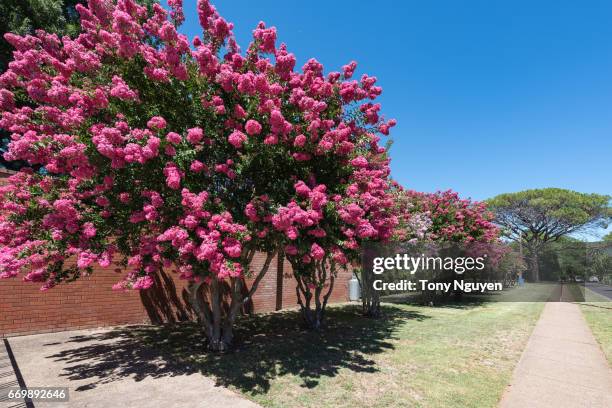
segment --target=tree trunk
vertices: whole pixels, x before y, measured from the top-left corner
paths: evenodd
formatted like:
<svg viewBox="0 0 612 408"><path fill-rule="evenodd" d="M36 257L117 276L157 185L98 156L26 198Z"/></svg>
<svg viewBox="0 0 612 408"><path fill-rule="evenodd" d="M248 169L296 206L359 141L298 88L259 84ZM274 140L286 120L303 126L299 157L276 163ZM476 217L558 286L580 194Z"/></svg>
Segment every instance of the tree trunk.
<svg viewBox="0 0 612 408"><path fill-rule="evenodd" d="M362 268L361 273L361 281L364 283L361 285L362 295L362 312L365 317L376 318L380 317L380 295L378 291L374 290L373 285L374 275L371 271L367 271L366 268Z"/></svg>
<svg viewBox="0 0 612 408"><path fill-rule="evenodd" d="M243 281L241 277L230 278L230 303L228 308L224 308L224 282L212 277L210 284L205 286L206 291L202 294L203 281L190 283L188 289L190 302L197 316L207 341L208 350L214 352L227 352L232 348L234 339L233 326L236 319L245 302L251 298L256 290L261 280L268 270L275 252L268 252L264 264L259 272L246 296L242 293ZM246 258L251 260L252 256Z"/></svg>
<svg viewBox="0 0 612 408"><path fill-rule="evenodd" d="M533 249L535 250L532 250L529 258L529 263L531 275L534 282L540 282L539 264L539 260L537 250Z"/></svg>
<svg viewBox="0 0 612 408"><path fill-rule="evenodd" d="M326 265L327 261L327 256L322 260L317 262L312 273L305 274L297 268L300 266L296 263L293 263L294 276L297 282L296 291L297 298L304 321L307 327L312 330L320 330L324 325L324 319L327 304L335 283L335 265L332 261L330 265ZM325 282L329 279L329 286L326 292L324 290ZM308 287L313 282L317 282L314 288ZM314 310L312 305L314 299Z"/></svg>
<svg viewBox="0 0 612 408"><path fill-rule="evenodd" d="M233 319L223 319L222 313L222 298L220 284L217 279L213 279L208 288L208 302L205 301L200 289L204 282L191 283L188 287L190 302L197 315L199 323L207 340L207 347L209 351L216 352L226 352L232 347L233 333L232 327L233 325Z"/></svg>

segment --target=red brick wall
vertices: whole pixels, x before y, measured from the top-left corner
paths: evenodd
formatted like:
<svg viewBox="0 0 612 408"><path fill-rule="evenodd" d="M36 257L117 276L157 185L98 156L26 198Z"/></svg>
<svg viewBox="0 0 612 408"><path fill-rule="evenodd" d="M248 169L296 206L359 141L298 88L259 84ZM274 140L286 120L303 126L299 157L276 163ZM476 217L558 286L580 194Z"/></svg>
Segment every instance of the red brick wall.
<svg viewBox="0 0 612 408"><path fill-rule="evenodd" d="M153 288L143 292L133 291L124 292L111 290L112 285L122 277L114 271L115 267L106 268L97 267L91 276L82 278L74 282L60 285L45 292L39 291L40 283L26 283L17 278L0 280L0 337L11 335L26 334L136 323L156 323L182 321L193 318L193 313L186 300L185 282L179 279L172 273L161 275ZM290 264L285 260L283 264L282 293L277 296L277 280L278 262L275 258L267 273L260 283L251 304L247 305L250 312L259 313L297 306L294 280ZM348 301L348 281L351 276L350 272L342 271L338 275L330 302ZM264 256L258 254L253 261L253 269L257 271L264 261ZM0 186L9 173L0 169ZM249 288L250 281L246 280Z"/></svg>
<svg viewBox="0 0 612 408"><path fill-rule="evenodd" d="M91 276L82 278L72 283L63 284L44 292L39 291L40 283L31 283L23 282L18 278L0 280L0 336L16 335L136 323L156 323L181 321L193 318L193 314L186 299L185 282L179 279L173 274L162 274L155 286L147 291L113 291L110 287L122 277L110 268L97 268ZM249 311L256 313L274 311L277 307L277 261L275 260L260 284L249 307ZM292 276L289 264L285 261L282 294L282 308L296 307L295 281ZM330 302L340 302L348 300L348 282L351 273L341 271L337 278ZM254 259L254 264L261 264L263 256Z"/></svg>

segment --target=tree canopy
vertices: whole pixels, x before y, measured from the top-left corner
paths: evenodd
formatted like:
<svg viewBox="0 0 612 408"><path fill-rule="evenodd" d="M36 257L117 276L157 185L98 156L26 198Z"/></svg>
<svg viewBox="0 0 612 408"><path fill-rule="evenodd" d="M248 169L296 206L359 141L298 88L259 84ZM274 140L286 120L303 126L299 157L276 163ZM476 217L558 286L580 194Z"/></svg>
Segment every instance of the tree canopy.
<svg viewBox="0 0 612 408"><path fill-rule="evenodd" d="M5 0L0 3L0 32L3 36L0 40L0 72L6 69L11 58L13 47L3 38L5 33L14 33L22 35L34 33L36 29L41 29L47 32L63 35L75 36L81 28L75 8L75 4L86 2L82 0Z"/></svg>
<svg viewBox="0 0 612 408"><path fill-rule="evenodd" d="M87 0L3 0L0 4L0 73L6 70L11 59L14 48L4 37L7 32L21 35L34 34L36 30L42 30L48 33L54 33L61 37L65 35L74 38L81 30L79 15L75 8L77 4L86 4ZM27 163L20 161L6 161L2 155L7 151L7 145L10 134L0 128L0 166L14 170L18 170ZM137 3L151 7L157 0L138 0Z"/></svg>
<svg viewBox="0 0 612 408"><path fill-rule="evenodd" d="M593 228L606 227L612 218L611 197L607 195L593 194L587 194L559 188L547 188L527 190L519 192L502 194L487 200L488 207L495 215L495 222L502 227L504 235L522 243L530 250L532 258L530 267L534 280L539 280L537 256L543 245L572 233L588 231Z"/></svg>

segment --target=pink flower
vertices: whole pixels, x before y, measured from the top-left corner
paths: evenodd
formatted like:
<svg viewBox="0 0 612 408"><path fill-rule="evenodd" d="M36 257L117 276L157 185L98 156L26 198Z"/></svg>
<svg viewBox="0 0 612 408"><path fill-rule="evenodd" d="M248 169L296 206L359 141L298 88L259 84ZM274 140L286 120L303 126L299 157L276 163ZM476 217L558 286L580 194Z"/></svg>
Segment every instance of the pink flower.
<svg viewBox="0 0 612 408"><path fill-rule="evenodd" d="M119 194L119 199L123 204L129 203L130 199L130 194L126 192L124 192Z"/></svg>
<svg viewBox="0 0 612 408"><path fill-rule="evenodd" d="M285 248L286 255L287 254L293 256L297 255L298 254L298 250L296 246L294 245L287 245Z"/></svg>
<svg viewBox="0 0 612 408"><path fill-rule="evenodd" d="M110 95L119 99L128 101L131 100L138 100L138 95L135 91L131 90L124 80L120 77L115 75L112 79L112 87L110 93Z"/></svg>
<svg viewBox="0 0 612 408"><path fill-rule="evenodd" d="M303 147L305 144L307 140L305 135L301 134L295 137L297 138L294 139L294 143L293 143L295 147Z"/></svg>
<svg viewBox="0 0 612 408"><path fill-rule="evenodd" d="M242 119L246 117L246 112L242 106L240 105L235 105L234 112L234 117L237 119Z"/></svg>
<svg viewBox="0 0 612 408"><path fill-rule="evenodd" d="M182 140L182 137L178 134L174 132L169 132L166 136L166 140L170 143L176 145L180 144Z"/></svg>
<svg viewBox="0 0 612 408"><path fill-rule="evenodd" d="M100 196L96 198L96 204L97 204L103 207L110 205L110 202L108 198L104 196Z"/></svg>
<svg viewBox="0 0 612 408"><path fill-rule="evenodd" d="M253 36L255 40L259 42L259 50L265 53L273 53L275 50L276 33L276 29L277 28L273 27L266 29L264 22L259 22L258 26L253 32Z"/></svg>
<svg viewBox="0 0 612 408"><path fill-rule="evenodd" d="M310 154L301 152L297 152L292 154L293 158L297 161L306 161L310 160L312 156Z"/></svg>
<svg viewBox="0 0 612 408"><path fill-rule="evenodd" d="M311 191L311 189L302 181L298 181L294 186L295 189L297 194L304 197L308 197Z"/></svg>
<svg viewBox="0 0 612 408"><path fill-rule="evenodd" d="M81 269L83 269L87 268L92 265L95 261L96 259L96 255L88 251L84 251L79 253L77 260L77 267Z"/></svg>
<svg viewBox="0 0 612 408"><path fill-rule="evenodd" d="M138 277L135 281L132 286L132 289L137 290L145 290L151 287L154 283L153 279L149 276L144 276L142 277Z"/></svg>
<svg viewBox="0 0 612 408"><path fill-rule="evenodd" d="M345 79L349 79L352 77L355 70L357 66L357 63L354 61L352 61L348 64L343 66L343 74Z"/></svg>
<svg viewBox="0 0 612 408"><path fill-rule="evenodd" d="M361 156L359 156L351 160L351 164L355 167L360 168L366 168L368 165L368 161L365 157Z"/></svg>
<svg viewBox="0 0 612 408"><path fill-rule="evenodd" d="M200 142L203 138L204 133L202 129L198 127L194 128L188 129L187 140L192 144L196 144Z"/></svg>
<svg viewBox="0 0 612 408"><path fill-rule="evenodd" d="M224 252L229 256L235 258L240 257L242 249L240 242L237 239L233 238L227 238L222 242Z"/></svg>
<svg viewBox="0 0 612 408"><path fill-rule="evenodd" d="M88 222L84 224L83 223L82 231L83 231L82 235L87 239L92 238L96 235L96 229L93 224L94 223Z"/></svg>
<svg viewBox="0 0 612 408"><path fill-rule="evenodd" d="M264 144L269 145L275 145L278 143L278 139L277 135L273 134L269 134L264 140Z"/></svg>
<svg viewBox="0 0 612 408"><path fill-rule="evenodd" d="M242 145L247 139L246 135L243 133L237 130L233 131L228 138L229 143L233 145L234 147L238 149L242 147Z"/></svg>
<svg viewBox="0 0 612 408"><path fill-rule="evenodd" d="M325 256L325 252L318 244L314 243L313 243L311 247L311 249L310 254L313 259L317 260L321 260Z"/></svg>
<svg viewBox="0 0 612 408"><path fill-rule="evenodd" d="M253 120L248 120L245 127L247 134L252 136L260 133L262 129L262 126L257 121Z"/></svg>
<svg viewBox="0 0 612 408"><path fill-rule="evenodd" d="M167 124L164 118L163 118L159 116L154 116L147 122L147 126L151 129L156 129L160 130L165 128Z"/></svg>
<svg viewBox="0 0 612 408"><path fill-rule="evenodd" d="M256 207L252 203L248 203L245 208L245 214L251 221L256 222L260 220L259 216L258 216Z"/></svg>
<svg viewBox="0 0 612 408"><path fill-rule="evenodd" d="M166 177L166 183L171 189L178 190L180 187L181 179L183 175L176 164L169 162L164 168L163 172Z"/></svg>
<svg viewBox="0 0 612 408"><path fill-rule="evenodd" d="M195 160L191 163L190 168L190 170L196 173L198 173L204 170L205 170L206 166L201 162L197 160Z"/></svg>

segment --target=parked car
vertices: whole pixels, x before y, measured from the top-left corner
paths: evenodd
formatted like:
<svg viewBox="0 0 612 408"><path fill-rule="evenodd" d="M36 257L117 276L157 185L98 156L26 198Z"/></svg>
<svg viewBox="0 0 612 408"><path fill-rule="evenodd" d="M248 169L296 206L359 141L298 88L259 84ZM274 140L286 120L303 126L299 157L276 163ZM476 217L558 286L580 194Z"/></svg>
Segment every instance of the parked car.
<svg viewBox="0 0 612 408"><path fill-rule="evenodd" d="M575 278L575 282L579 283L584 282L584 278L580 276L576 276Z"/></svg>
<svg viewBox="0 0 612 408"><path fill-rule="evenodd" d="M598 277L596 276L591 276L588 281L591 282L593 282L598 283L599 281Z"/></svg>

